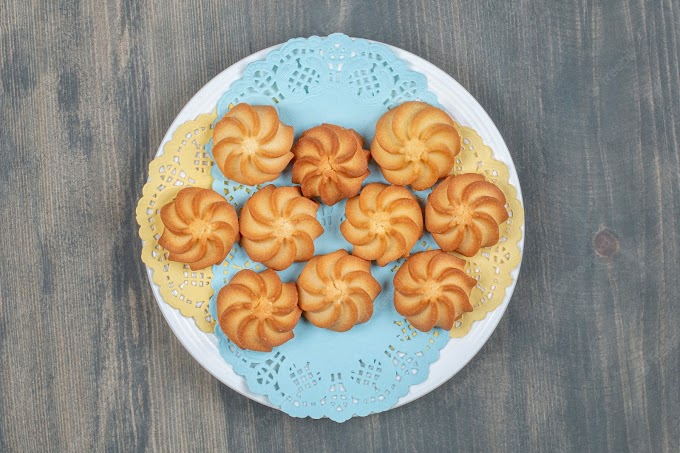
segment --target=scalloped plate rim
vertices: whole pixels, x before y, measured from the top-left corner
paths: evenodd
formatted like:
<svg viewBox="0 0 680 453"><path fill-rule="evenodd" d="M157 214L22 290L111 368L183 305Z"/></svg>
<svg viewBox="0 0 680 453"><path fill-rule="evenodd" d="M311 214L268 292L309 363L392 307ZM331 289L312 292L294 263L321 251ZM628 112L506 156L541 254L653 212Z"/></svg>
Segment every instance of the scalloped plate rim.
<svg viewBox="0 0 680 453"><path fill-rule="evenodd" d="M463 86L441 69L421 57L394 46L370 39L359 38L386 46L410 68L424 74L428 81L428 89L435 93L447 111L460 110L454 118L461 124L474 128L483 140L493 151L494 157L508 165L511 184L516 188L518 201L524 206L520 185L515 166L506 144L494 123L478 102ZM409 388L409 392L398 400L391 410L413 401L431 392L449 380L471 360L487 342L505 313L515 289L523 258L526 220L521 227L522 235L519 245L522 256L518 265L511 273L513 280L507 289L502 304L481 320L474 323L467 335L461 338L450 338L446 346L441 350L438 360L432 363L426 380ZM183 317L179 312L163 301L159 287L153 282L152 269L146 267L148 279L155 298L167 323L182 345L199 364L223 384L252 400L276 409L280 409L270 403L267 397L253 393L248 388L244 378L236 373L231 365L222 359L217 348L217 340L214 334L200 331L192 319ZM254 53L225 69L203 86L187 103L169 127L154 157L159 157L164 153L163 148L179 125L196 118L199 114L208 113L214 109L219 99L232 83L242 76L249 63L266 58L266 54L286 44L282 43ZM449 92L462 97L465 101L452 108L441 96ZM199 348L196 341L207 340L213 347L209 351ZM459 119L468 115L477 116L478 124L473 124ZM197 107L206 103L211 105L209 110ZM462 354L456 352L457 348L464 348Z"/></svg>

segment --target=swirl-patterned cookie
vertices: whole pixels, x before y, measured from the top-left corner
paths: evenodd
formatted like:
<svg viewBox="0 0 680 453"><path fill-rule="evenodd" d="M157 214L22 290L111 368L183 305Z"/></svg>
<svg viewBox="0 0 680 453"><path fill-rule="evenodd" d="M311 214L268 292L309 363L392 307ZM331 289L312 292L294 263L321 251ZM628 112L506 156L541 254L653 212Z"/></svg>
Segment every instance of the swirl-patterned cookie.
<svg viewBox="0 0 680 453"><path fill-rule="evenodd" d="M158 240L159 244L169 252L168 258L173 261L187 263L192 270L202 269L222 262L234 244L239 238L239 227L237 215L234 209L222 196L210 189L196 188L185 188L179 191L175 199L161 208L160 217L164 227L164 231Z"/></svg>
<svg viewBox="0 0 680 453"><path fill-rule="evenodd" d="M456 252L466 256L473 256L483 247L494 245L499 241L499 226L508 219L508 213L505 207L506 199L502 191L492 183L485 180L482 175L471 173L454 176L450 176L434 189L428 197L425 212L425 221L426 227L442 250Z"/></svg>
<svg viewBox="0 0 680 453"><path fill-rule="evenodd" d="M432 187L437 180L449 174L453 168L455 156L460 152L461 146L460 136L451 117L441 109L422 102L410 101L389 110L377 121L375 137L371 145L371 153L374 160L378 163L385 178L391 183L401 185L409 185L415 190L423 190Z"/></svg>
<svg viewBox="0 0 680 453"><path fill-rule="evenodd" d="M279 117L273 106L252 106L243 102L230 109L220 121L214 127L212 153L216 164L220 170L227 178L240 183L250 185L256 185L276 179L285 168L293 157L291 150L293 142L293 128L280 122Z"/></svg>
<svg viewBox="0 0 680 453"><path fill-rule="evenodd" d="M245 269L237 273L226 286L219 291L217 298L217 315L220 326L225 335L240 348L265 352L288 341L294 337L293 330L302 314L298 306L298 295L295 283L283 283L274 270L268 269L258 274L251 270Z"/></svg>
<svg viewBox="0 0 680 453"><path fill-rule="evenodd" d="M319 204L301 195L299 187L286 186L277 188L269 184L255 193L243 206L240 215L241 244L250 258L276 270L286 269L295 261L307 261L314 255L314 240L323 233L324 229L315 217Z"/></svg>
<svg viewBox="0 0 680 453"><path fill-rule="evenodd" d="M292 150L295 157L292 169L292 182L301 185L302 193L307 197L320 197L324 204L331 206L343 199L355 196L359 193L363 180L369 175L368 166L370 152L363 149L363 138L353 130L330 124L323 124L304 132L298 140Z"/></svg>
<svg viewBox="0 0 680 453"><path fill-rule="evenodd" d="M345 209L346 219L340 226L341 232L345 239L354 246L353 251L354 255L367 260L376 260L379 265L384 266L389 262L399 258L408 256L412 248L423 233L423 217L421 209L415 197L409 190L402 186L390 186L379 183L372 183L365 186L359 195L348 200Z"/></svg>
<svg viewBox="0 0 680 453"><path fill-rule="evenodd" d="M305 266L298 279L299 305L305 317L315 326L341 332L351 329L354 325L363 323L369 320L373 312L373 302L381 291L381 286L371 274L370 269L370 262L349 254L344 250L339 250L332 253L313 257Z"/></svg>
<svg viewBox="0 0 680 453"><path fill-rule="evenodd" d="M469 300L469 294L476 283L475 279L467 275L464 270L465 261L440 250L433 250L417 253L408 258L395 274L394 281L394 303L396 311L403 316L416 328L426 332L437 326L450 331L454 323L465 312L474 310Z"/></svg>

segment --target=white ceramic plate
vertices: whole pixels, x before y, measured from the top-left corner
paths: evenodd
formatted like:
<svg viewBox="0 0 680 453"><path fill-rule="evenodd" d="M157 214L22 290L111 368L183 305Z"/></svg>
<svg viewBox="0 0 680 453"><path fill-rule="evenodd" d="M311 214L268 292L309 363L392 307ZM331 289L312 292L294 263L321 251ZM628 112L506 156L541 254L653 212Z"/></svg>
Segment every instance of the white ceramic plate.
<svg viewBox="0 0 680 453"><path fill-rule="evenodd" d="M388 45L391 51L405 62L410 69L420 72L427 77L429 90L436 94L441 104L458 123L475 129L485 142L493 151L494 157L507 165L510 172L510 182L517 190L517 197L522 202L521 190L514 164L504 141L493 122L473 96L464 89L460 84L439 68L419 57L401 49ZM411 387L409 393L399 399L395 407L411 402L435 389L452 377L472 359L489 338L506 310L514 290L521 264L512 272L513 282L507 290L502 304L483 320L475 323L468 334L460 339L452 338L441 351L439 360L431 365L429 375L425 381ZM247 397L268 406L273 407L266 397L250 392L244 379L233 371L232 366L225 362L219 354L216 336L199 331L192 319L186 318L163 301L158 286L153 283L150 268L146 270L156 299L169 325L182 344L199 363L214 376L229 387ZM275 46L256 53L238 62L222 72L203 87L185 106L169 128L155 157L162 155L164 145L170 140L175 129L184 122L195 119L199 114L213 111L219 99L232 83L241 77L249 63L266 58L267 53L279 47ZM522 238L519 245L523 251L524 235L524 225L522 225Z"/></svg>

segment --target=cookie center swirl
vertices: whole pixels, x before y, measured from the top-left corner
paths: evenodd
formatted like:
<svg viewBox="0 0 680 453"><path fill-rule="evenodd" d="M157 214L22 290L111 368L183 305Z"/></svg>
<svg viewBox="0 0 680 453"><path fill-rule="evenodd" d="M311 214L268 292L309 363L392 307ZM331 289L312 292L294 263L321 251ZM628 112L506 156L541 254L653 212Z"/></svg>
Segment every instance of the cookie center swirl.
<svg viewBox="0 0 680 453"><path fill-rule="evenodd" d="M338 301L342 299L346 295L348 290L348 286L345 282L341 281L336 281L332 284L327 286L325 291L327 299L334 301Z"/></svg>
<svg viewBox="0 0 680 453"><path fill-rule="evenodd" d="M255 301L253 306L253 310L255 315L261 318L269 317L272 312L272 304L264 295Z"/></svg>
<svg viewBox="0 0 680 453"><path fill-rule="evenodd" d="M294 226L290 220L285 218L279 218L274 221L273 227L274 231L274 235L278 238L286 238L291 237L295 230Z"/></svg>
<svg viewBox="0 0 680 453"><path fill-rule="evenodd" d="M258 142L255 138L249 137L244 139L243 140L242 145L244 154L249 155L257 154L256 153L258 149Z"/></svg>
<svg viewBox="0 0 680 453"><path fill-rule="evenodd" d="M441 293L441 284L434 281L428 280L422 286L422 293L424 297L428 300L433 301L437 300Z"/></svg>
<svg viewBox="0 0 680 453"><path fill-rule="evenodd" d="M412 161L417 161L421 160L424 152L426 148L423 142L418 139L410 139L405 143L403 148L403 152L407 160Z"/></svg>
<svg viewBox="0 0 680 453"><path fill-rule="evenodd" d="M319 170L320 173L324 175L329 175L335 173L335 170L331 161L331 158L327 156L327 157L320 159L318 166Z"/></svg>
<svg viewBox="0 0 680 453"><path fill-rule="evenodd" d="M373 213L368 223L369 229L372 234L376 234L381 235L385 234L389 228L390 224L390 215L382 211L378 211Z"/></svg>
<svg viewBox="0 0 680 453"><path fill-rule="evenodd" d="M209 223L201 219L196 219L190 224L189 228L192 235L197 238L202 238L207 236L211 233L212 229L212 225Z"/></svg>
<svg viewBox="0 0 680 453"><path fill-rule="evenodd" d="M452 217L457 223L466 224L470 223L472 218L473 213L468 206L463 205L455 206L451 212Z"/></svg>

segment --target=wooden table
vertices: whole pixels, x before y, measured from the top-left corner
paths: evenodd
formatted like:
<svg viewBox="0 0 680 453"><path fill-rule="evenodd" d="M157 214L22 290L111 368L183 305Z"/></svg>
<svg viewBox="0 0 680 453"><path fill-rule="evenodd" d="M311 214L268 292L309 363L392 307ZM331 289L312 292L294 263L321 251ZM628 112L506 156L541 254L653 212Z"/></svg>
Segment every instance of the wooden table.
<svg viewBox="0 0 680 453"><path fill-rule="evenodd" d="M679 451L680 417L680 3L671 1L435 1L366 2L362 1L221 2L77 1L0 0L0 241L4 255L0 265L0 451L172 450L177 451L528 451ZM295 419L246 399L215 380L182 348L157 309L142 265L134 209L147 175L147 166L171 121L191 96L221 70L253 52L292 38L337 31L384 42L406 49L445 69L475 96L497 124L514 157L524 192L527 219L525 260L512 303L494 335L474 360L444 386L406 407L344 423Z"/></svg>

